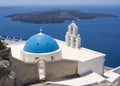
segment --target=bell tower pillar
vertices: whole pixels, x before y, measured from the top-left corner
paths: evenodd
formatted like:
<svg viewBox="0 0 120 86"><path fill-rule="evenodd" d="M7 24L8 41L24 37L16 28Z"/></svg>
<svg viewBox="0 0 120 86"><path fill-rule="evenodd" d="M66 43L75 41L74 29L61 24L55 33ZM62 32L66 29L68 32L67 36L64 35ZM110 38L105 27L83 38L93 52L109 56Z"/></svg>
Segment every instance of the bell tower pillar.
<svg viewBox="0 0 120 86"><path fill-rule="evenodd" d="M68 31L66 32L65 39L66 45L73 48L79 49L81 46L81 41L80 34L78 34L78 27L73 20L72 22L69 26L68 24Z"/></svg>

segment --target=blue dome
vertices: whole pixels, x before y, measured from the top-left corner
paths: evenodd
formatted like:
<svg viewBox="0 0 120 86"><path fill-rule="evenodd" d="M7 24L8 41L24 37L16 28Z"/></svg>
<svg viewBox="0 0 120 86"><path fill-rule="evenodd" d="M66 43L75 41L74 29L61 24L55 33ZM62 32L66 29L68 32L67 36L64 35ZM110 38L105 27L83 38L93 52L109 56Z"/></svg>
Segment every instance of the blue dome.
<svg viewBox="0 0 120 86"><path fill-rule="evenodd" d="M24 47L23 50L27 52L34 53L47 53L55 51L58 49L59 49L59 47L56 41L50 36L40 33L39 34L33 35L33 36L29 38Z"/></svg>

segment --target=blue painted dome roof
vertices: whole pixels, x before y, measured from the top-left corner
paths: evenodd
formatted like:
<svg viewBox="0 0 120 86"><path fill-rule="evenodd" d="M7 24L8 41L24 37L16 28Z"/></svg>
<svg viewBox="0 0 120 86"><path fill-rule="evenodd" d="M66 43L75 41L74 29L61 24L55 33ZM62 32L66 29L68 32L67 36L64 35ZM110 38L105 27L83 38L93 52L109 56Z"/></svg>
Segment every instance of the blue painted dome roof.
<svg viewBox="0 0 120 86"><path fill-rule="evenodd" d="M59 47L56 41L50 36L40 33L39 34L33 35L33 36L29 38L24 47L23 50L27 52L34 53L47 53L55 51L58 49L59 49Z"/></svg>

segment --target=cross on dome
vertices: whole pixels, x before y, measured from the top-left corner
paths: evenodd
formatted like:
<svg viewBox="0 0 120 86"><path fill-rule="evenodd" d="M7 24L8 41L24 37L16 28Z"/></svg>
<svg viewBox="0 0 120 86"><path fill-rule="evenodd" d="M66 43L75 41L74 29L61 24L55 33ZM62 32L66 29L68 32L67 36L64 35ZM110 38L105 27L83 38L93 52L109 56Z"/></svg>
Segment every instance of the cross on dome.
<svg viewBox="0 0 120 86"><path fill-rule="evenodd" d="M72 20L72 23L75 23L75 20Z"/></svg>
<svg viewBox="0 0 120 86"><path fill-rule="evenodd" d="M41 34L42 32L43 31L41 27L40 28L39 30Z"/></svg>
<svg viewBox="0 0 120 86"><path fill-rule="evenodd" d="M42 31L44 31L40 28L42 27L40 27L38 35L43 35Z"/></svg>

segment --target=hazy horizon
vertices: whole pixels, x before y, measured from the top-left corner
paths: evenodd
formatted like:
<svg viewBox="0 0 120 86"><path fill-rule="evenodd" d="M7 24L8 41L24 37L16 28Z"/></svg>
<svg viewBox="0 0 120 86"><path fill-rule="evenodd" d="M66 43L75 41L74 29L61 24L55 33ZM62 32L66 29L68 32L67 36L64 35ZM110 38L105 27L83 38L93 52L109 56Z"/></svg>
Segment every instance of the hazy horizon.
<svg viewBox="0 0 120 86"><path fill-rule="evenodd" d="M0 5L0 7L16 7L29 6L120 6L120 5Z"/></svg>
<svg viewBox="0 0 120 86"><path fill-rule="evenodd" d="M27 1L29 0L0 0L0 6L40 6L51 5L49 6L53 5L51 6L60 5L65 5L69 6L74 5L82 5L80 6L85 5L120 5L120 0L83 0L85 1L81 0L65 0L67 1L63 0L58 0L60 1L56 0L50 0L52 1L48 0L33 0L35 1L31 0Z"/></svg>

